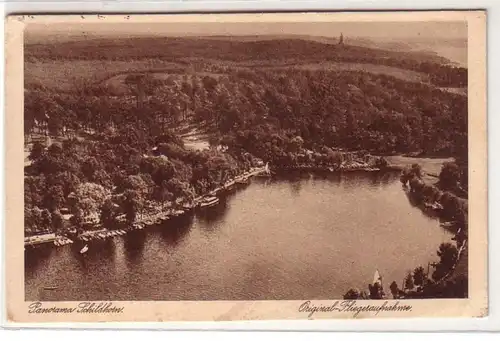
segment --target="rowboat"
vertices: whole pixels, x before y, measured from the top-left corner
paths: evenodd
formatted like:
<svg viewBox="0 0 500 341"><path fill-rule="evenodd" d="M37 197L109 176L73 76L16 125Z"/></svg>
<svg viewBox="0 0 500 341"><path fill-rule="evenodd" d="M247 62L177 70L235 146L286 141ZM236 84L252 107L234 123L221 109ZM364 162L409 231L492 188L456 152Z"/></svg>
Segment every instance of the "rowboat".
<svg viewBox="0 0 500 341"><path fill-rule="evenodd" d="M80 250L80 254L83 254L87 252L89 248L87 244Z"/></svg>

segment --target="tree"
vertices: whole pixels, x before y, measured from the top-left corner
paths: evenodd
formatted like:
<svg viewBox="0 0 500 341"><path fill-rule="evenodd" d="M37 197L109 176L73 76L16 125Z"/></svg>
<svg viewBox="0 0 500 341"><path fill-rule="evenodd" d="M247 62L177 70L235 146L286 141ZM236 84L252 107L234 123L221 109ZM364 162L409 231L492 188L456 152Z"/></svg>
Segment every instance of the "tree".
<svg viewBox="0 0 500 341"><path fill-rule="evenodd" d="M43 209L41 213L41 227L42 227L44 231L51 231L52 229L52 216L50 212L46 209Z"/></svg>
<svg viewBox="0 0 500 341"><path fill-rule="evenodd" d="M83 174L88 180L89 181L95 181L94 176L95 172L101 169L101 166L95 157L89 157L82 163L81 168Z"/></svg>
<svg viewBox="0 0 500 341"><path fill-rule="evenodd" d="M422 178L422 168L419 164L414 163L411 167L411 174L419 178Z"/></svg>
<svg viewBox="0 0 500 341"><path fill-rule="evenodd" d="M435 264L435 270L432 275L432 278L436 281L440 280L452 269L455 264L457 260L458 255L458 251L456 247L450 243L442 243L438 249L437 254L440 258L439 263Z"/></svg>
<svg viewBox="0 0 500 341"><path fill-rule="evenodd" d="M73 210L73 214L70 219L70 223L77 229L78 233L80 233L82 232L83 224L83 220L84 214L83 210L77 207Z"/></svg>
<svg viewBox="0 0 500 341"><path fill-rule="evenodd" d="M369 298L372 299L382 299L385 295L385 294L381 285L379 282L375 282L374 284L369 284Z"/></svg>
<svg viewBox="0 0 500 341"><path fill-rule="evenodd" d="M449 243L442 243L439 248L437 252L437 254L440 258L440 264L441 264L447 268L450 269L454 266L457 259L458 254L458 250L457 249L453 244Z"/></svg>
<svg viewBox="0 0 500 341"><path fill-rule="evenodd" d="M133 223L135 221L137 214L142 206L142 201L140 196L138 192L131 189L129 189L124 192L124 200L123 205L124 211L126 215L126 218L129 224Z"/></svg>
<svg viewBox="0 0 500 341"><path fill-rule="evenodd" d="M62 146L60 143L56 142L54 143L53 143L47 148L47 152L50 156L55 158L59 158L62 156L63 150Z"/></svg>
<svg viewBox="0 0 500 341"><path fill-rule="evenodd" d="M359 290L358 289L354 289L350 288L343 296L344 299L347 300L355 300L360 298L361 294Z"/></svg>
<svg viewBox="0 0 500 341"><path fill-rule="evenodd" d="M38 141L33 144L30 154L28 158L32 161L35 162L42 158L45 152L45 147Z"/></svg>
<svg viewBox="0 0 500 341"><path fill-rule="evenodd" d="M115 218L118 212L118 205L114 203L111 199L112 198L107 198L103 204L101 208L100 215L100 220L103 225L107 227L112 226L115 222Z"/></svg>
<svg viewBox="0 0 500 341"><path fill-rule="evenodd" d="M46 193L44 197L44 207L45 207L51 211L53 211L57 210L62 207L63 203L64 205L65 199L64 192L62 186L56 185L54 186L48 186Z"/></svg>
<svg viewBox="0 0 500 341"><path fill-rule="evenodd" d="M399 297L399 289L397 283L394 281L393 281L390 286L391 294L392 294L394 299L400 298Z"/></svg>
<svg viewBox="0 0 500 341"><path fill-rule="evenodd" d="M105 188L98 184L88 182L79 184L75 192L68 196L69 202L74 211L76 209L81 209L83 214L86 215L97 214L98 210L104 202L106 198L110 197L110 190Z"/></svg>
<svg viewBox="0 0 500 341"><path fill-rule="evenodd" d="M409 272L405 279L405 289L409 290L413 290L414 288L414 284L413 277L411 272Z"/></svg>
<svg viewBox="0 0 500 341"><path fill-rule="evenodd" d="M456 163L450 162L446 162L442 167L441 171L439 175L439 185L442 189L447 190L455 189L458 184L460 179L461 173L460 169Z"/></svg>
<svg viewBox="0 0 500 341"><path fill-rule="evenodd" d="M424 268L420 266L420 267L415 268L415 269L413 273L413 279L414 283L416 286L420 286L424 285L427 280L427 276Z"/></svg>
<svg viewBox="0 0 500 341"><path fill-rule="evenodd" d="M383 169L387 167L388 166L388 162L384 157L380 157L376 160L375 164L377 168Z"/></svg>
<svg viewBox="0 0 500 341"><path fill-rule="evenodd" d="M60 234L64 229L64 219L60 212L58 211L57 211L52 214L52 221L55 233L59 233Z"/></svg>

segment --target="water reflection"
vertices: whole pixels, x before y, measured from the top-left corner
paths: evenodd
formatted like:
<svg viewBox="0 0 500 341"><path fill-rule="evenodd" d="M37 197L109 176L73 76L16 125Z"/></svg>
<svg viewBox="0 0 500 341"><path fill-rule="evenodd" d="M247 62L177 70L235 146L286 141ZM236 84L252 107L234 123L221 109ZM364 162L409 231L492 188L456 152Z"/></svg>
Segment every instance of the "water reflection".
<svg viewBox="0 0 500 341"><path fill-rule="evenodd" d="M415 193L411 192L408 188L403 187L404 192L411 206L412 206L419 209L424 215L430 218L439 218L440 214L434 210L435 209L425 207L422 202Z"/></svg>
<svg viewBox="0 0 500 341"><path fill-rule="evenodd" d="M115 247L114 243L111 239L107 239L102 241L95 241L89 245L89 249L85 254L81 254L79 250L75 248L72 249L72 253L76 260L78 265L82 272L87 273L94 270L95 266L101 262L108 262L114 259L115 255Z"/></svg>
<svg viewBox="0 0 500 341"><path fill-rule="evenodd" d="M35 274L39 267L41 267L52 255L56 251L52 245L41 245L39 246L31 247L27 247L25 251L25 269Z"/></svg>
<svg viewBox="0 0 500 341"><path fill-rule="evenodd" d="M296 180L290 182L291 193L295 196L299 196L302 188L302 183L300 180Z"/></svg>
<svg viewBox="0 0 500 341"><path fill-rule="evenodd" d="M437 219L430 219L410 205L410 198L401 188L400 181L384 174L326 174L298 177L294 180L254 178L249 186L222 196L218 205L172 219L161 225L136 231L109 240L90 242L87 254L79 255L84 242L56 249L52 247L26 251L26 300L190 300L203 298L212 300L271 299L296 299L300 297L311 297L317 299L338 299L351 287L363 287L373 276L374 269L378 268L388 282L401 281L409 269L436 260L436 250L441 242L451 240L447 231L440 229ZM52 292L41 292L38 288L59 283L59 289ZM391 243L396 239L404 242Z"/></svg>
<svg viewBox="0 0 500 341"><path fill-rule="evenodd" d="M136 230L129 232L124 238L124 248L127 262L131 264L131 265L139 263L143 256L144 249L145 243L147 236L145 230Z"/></svg>
<svg viewBox="0 0 500 341"><path fill-rule="evenodd" d="M172 219L165 224L159 226L159 230L163 241L169 246L176 247L180 242L184 240L189 233L194 219L194 214L185 214L187 215L177 217Z"/></svg>
<svg viewBox="0 0 500 341"><path fill-rule="evenodd" d="M210 207L199 209L196 214L198 219L204 222L206 227L214 227L218 224L215 223L223 220L224 216L226 216L229 210L228 202L227 197L222 197L217 205Z"/></svg>

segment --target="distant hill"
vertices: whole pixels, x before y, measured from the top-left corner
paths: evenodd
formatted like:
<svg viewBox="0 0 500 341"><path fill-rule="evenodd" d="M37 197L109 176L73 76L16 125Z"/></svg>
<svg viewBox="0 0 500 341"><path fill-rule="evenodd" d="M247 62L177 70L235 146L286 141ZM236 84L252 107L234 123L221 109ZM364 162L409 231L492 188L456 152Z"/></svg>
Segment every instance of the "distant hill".
<svg viewBox="0 0 500 341"><path fill-rule="evenodd" d="M376 38L346 36L344 39L346 44L374 49L379 49L397 52L411 52L424 58L426 57L431 58L436 56L446 58L445 63L450 63L466 67L467 65L467 39L437 39L433 37L414 39L416 38L410 38L405 41ZM339 39L336 37L314 36L308 35L271 35L267 36L216 36L204 37L204 39L239 41L243 42L267 40L288 39L298 39L312 41L324 44L337 44ZM445 61L440 58L440 62Z"/></svg>
<svg viewBox="0 0 500 341"><path fill-rule="evenodd" d="M441 64L450 63L447 59L436 54L407 51L402 51L404 46L394 47L392 51L379 48L376 43L370 43L365 40L346 39L346 46L337 46L337 38L302 36L288 36L284 37L272 36L260 37L243 36L225 37L216 36L212 37L135 37L110 39L100 38L76 39L69 41L25 44L25 55L28 59L33 58L37 59L117 60L122 60L148 58L158 58L168 60L191 57L236 61L293 59L292 60L318 61L325 60L331 61L372 62L387 59L404 60L416 62L429 62Z"/></svg>

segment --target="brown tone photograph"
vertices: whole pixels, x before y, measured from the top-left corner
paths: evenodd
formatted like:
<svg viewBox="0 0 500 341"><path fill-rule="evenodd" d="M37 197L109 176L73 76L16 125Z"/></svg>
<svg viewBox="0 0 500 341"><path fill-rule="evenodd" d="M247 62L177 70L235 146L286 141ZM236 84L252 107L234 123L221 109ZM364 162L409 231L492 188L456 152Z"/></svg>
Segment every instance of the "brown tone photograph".
<svg viewBox="0 0 500 341"><path fill-rule="evenodd" d="M377 22L197 23L81 23L75 24L27 24L24 31L24 267L26 301L172 301L328 300L468 298L468 109L467 22Z"/></svg>

